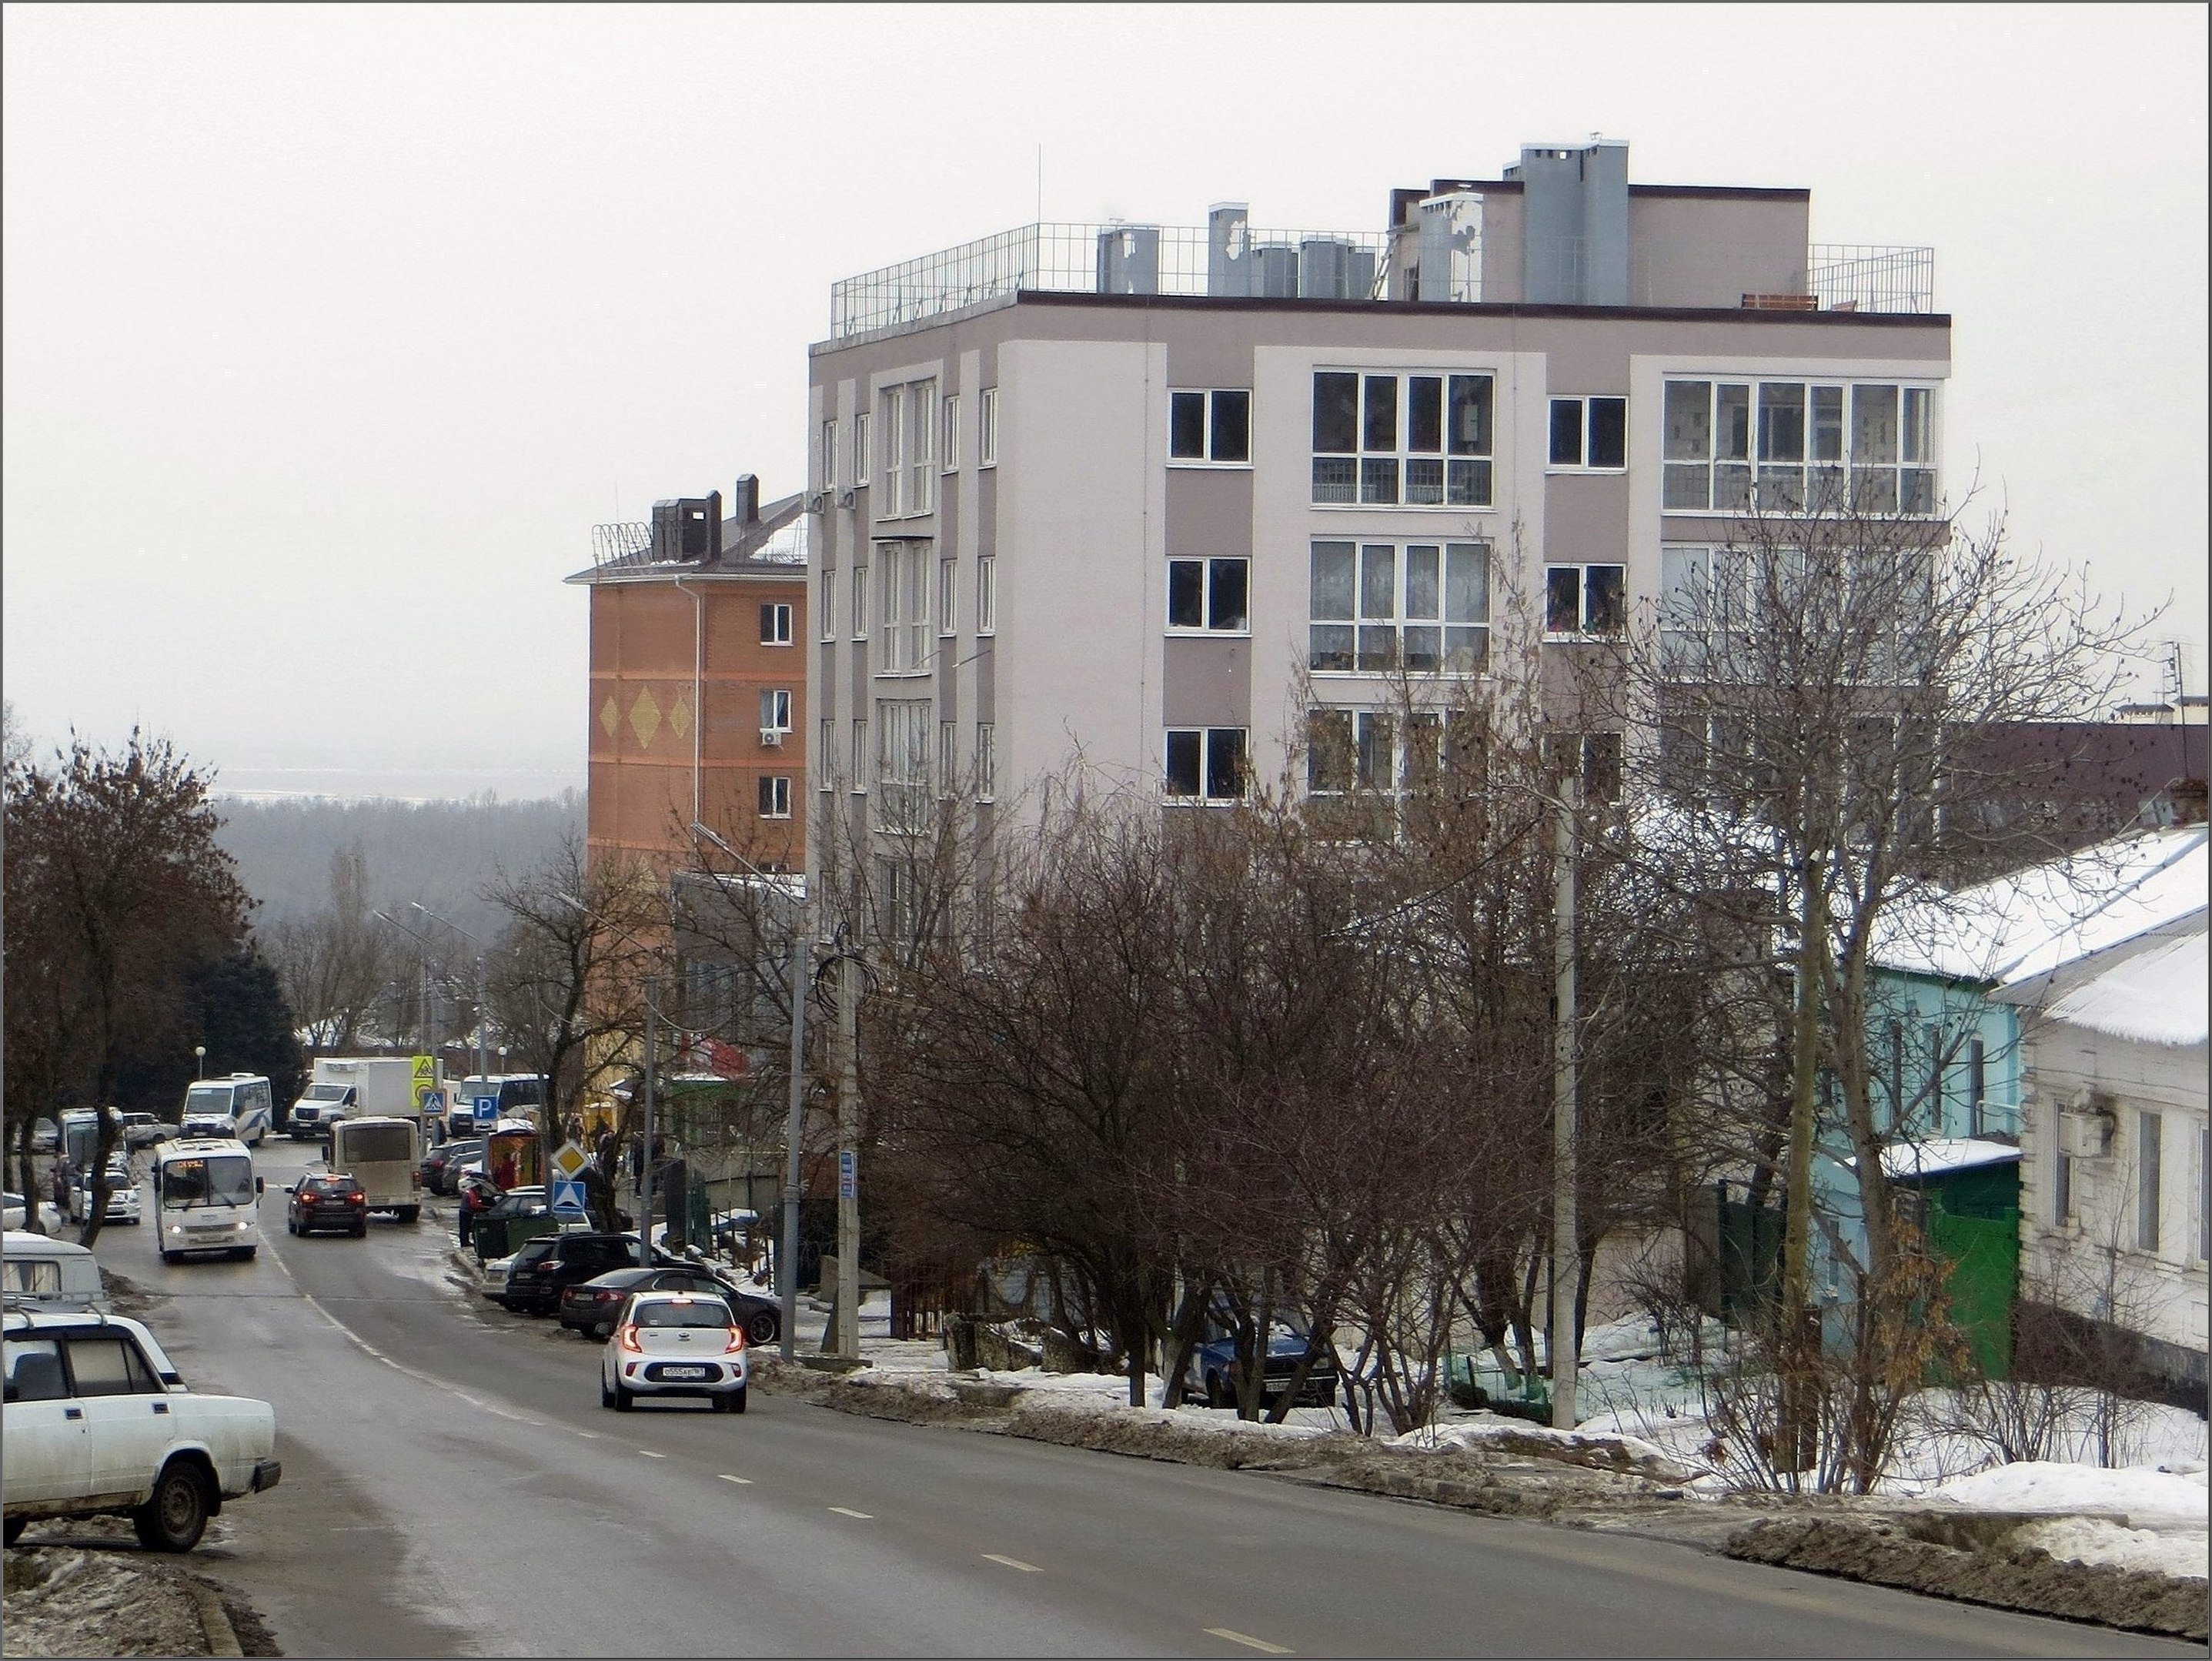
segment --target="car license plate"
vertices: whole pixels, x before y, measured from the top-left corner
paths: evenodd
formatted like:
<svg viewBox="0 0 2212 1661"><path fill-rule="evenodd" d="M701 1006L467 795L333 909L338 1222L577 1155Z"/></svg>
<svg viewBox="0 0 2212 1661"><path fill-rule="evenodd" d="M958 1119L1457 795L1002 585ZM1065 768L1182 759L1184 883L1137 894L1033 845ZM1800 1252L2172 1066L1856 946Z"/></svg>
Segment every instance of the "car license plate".
<svg viewBox="0 0 2212 1661"><path fill-rule="evenodd" d="M192 1219L187 1225L188 1228L194 1230L210 1230L223 1228L228 1226L224 1220L217 1219Z"/></svg>
<svg viewBox="0 0 2212 1661"><path fill-rule="evenodd" d="M707 1370L704 1366L670 1366L661 1368L662 1376L670 1379L703 1379L707 1375Z"/></svg>

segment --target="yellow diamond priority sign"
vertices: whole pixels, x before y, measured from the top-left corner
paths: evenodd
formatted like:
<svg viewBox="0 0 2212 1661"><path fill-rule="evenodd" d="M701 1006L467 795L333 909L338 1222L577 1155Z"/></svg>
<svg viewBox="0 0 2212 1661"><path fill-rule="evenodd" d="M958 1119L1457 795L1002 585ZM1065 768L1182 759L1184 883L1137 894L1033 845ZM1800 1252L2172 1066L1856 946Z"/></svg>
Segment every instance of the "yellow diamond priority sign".
<svg viewBox="0 0 2212 1661"><path fill-rule="evenodd" d="M552 1163L562 1177L574 1181L588 1162L588 1157L583 1149L573 1141L564 1143L553 1157Z"/></svg>

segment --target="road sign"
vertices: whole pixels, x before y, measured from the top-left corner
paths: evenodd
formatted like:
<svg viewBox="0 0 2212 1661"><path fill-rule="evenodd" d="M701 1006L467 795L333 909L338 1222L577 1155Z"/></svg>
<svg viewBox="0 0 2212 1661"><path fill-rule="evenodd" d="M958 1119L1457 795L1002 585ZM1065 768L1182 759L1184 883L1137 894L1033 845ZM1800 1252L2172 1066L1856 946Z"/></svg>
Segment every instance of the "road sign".
<svg viewBox="0 0 2212 1661"><path fill-rule="evenodd" d="M573 1141L565 1143L553 1154L552 1164L563 1178L574 1180L588 1162L588 1157L583 1149Z"/></svg>
<svg viewBox="0 0 2212 1661"><path fill-rule="evenodd" d="M838 1157L839 1179L838 1198L842 1199L857 1199L857 1153L850 1150L841 1150Z"/></svg>
<svg viewBox="0 0 2212 1661"><path fill-rule="evenodd" d="M498 1098L496 1095L479 1095L471 1098L472 1117L476 1125L488 1127L496 1121L498 1110Z"/></svg>
<svg viewBox="0 0 2212 1661"><path fill-rule="evenodd" d="M442 1090L433 1088L422 1095L418 1106L419 1112L425 1116L442 1116L446 1110L446 1096Z"/></svg>
<svg viewBox="0 0 2212 1661"><path fill-rule="evenodd" d="M437 1070L435 1058L428 1055L417 1055L412 1057L412 1077L417 1083L434 1086L436 1080Z"/></svg>
<svg viewBox="0 0 2212 1661"><path fill-rule="evenodd" d="M584 1187L580 1182L569 1178L556 1178L550 1187L550 1210L556 1216L566 1218L583 1218L588 1215Z"/></svg>

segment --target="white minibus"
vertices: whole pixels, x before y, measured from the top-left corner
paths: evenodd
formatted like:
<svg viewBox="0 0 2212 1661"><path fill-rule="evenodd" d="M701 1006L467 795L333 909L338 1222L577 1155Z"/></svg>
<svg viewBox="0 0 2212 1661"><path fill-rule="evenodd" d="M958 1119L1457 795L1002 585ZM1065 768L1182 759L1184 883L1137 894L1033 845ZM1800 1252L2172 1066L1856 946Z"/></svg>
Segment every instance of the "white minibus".
<svg viewBox="0 0 2212 1661"><path fill-rule="evenodd" d="M400 1223L411 1224L418 1220L420 1204L419 1183L420 1135L417 1122L410 1118L382 1117L344 1120L332 1125L327 1169L355 1177L366 1194L368 1211L392 1211Z"/></svg>
<svg viewBox="0 0 2212 1661"><path fill-rule="evenodd" d="M258 1202L259 1189L250 1153L242 1142L232 1138L189 1137L161 1144L155 1153L152 1187L158 1245L164 1261L174 1264L191 1254L216 1252L251 1260L259 1244Z"/></svg>
<svg viewBox="0 0 2212 1661"><path fill-rule="evenodd" d="M189 1086L183 1110L181 1128L185 1136L207 1135L231 1136L249 1144L258 1144L273 1127L273 1098L270 1082L266 1076L234 1074L225 1078L198 1081Z"/></svg>

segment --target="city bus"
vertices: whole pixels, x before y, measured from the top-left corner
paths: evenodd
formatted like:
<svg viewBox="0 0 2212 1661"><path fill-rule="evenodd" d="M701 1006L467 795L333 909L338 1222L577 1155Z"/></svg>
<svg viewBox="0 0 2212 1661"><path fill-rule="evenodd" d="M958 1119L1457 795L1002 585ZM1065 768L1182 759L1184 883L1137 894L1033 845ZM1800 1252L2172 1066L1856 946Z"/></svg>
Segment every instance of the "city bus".
<svg viewBox="0 0 2212 1661"><path fill-rule="evenodd" d="M258 1203L260 1184L253 1171L251 1153L235 1138L191 1137L163 1143L155 1150L151 1186L159 1247L164 1262L175 1265L187 1256L214 1252L248 1261L254 1257L259 1243Z"/></svg>

